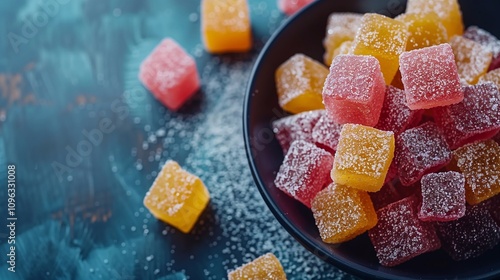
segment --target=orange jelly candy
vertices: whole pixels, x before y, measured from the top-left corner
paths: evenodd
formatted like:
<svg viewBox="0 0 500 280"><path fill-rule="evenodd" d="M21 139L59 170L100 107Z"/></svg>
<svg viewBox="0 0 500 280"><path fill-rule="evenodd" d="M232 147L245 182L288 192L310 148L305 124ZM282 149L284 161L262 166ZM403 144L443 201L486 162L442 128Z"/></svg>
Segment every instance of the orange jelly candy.
<svg viewBox="0 0 500 280"><path fill-rule="evenodd" d="M402 14L395 19L406 24L409 32L409 36L406 48L406 51L437 45L448 42L447 31L435 13L431 13L427 14Z"/></svg>
<svg viewBox="0 0 500 280"><path fill-rule="evenodd" d="M467 145L454 151L453 154L453 160L451 164L451 169L456 169L465 176L466 184L466 199L469 204L474 205L486 200L500 193L500 146L494 140L489 140L483 142Z"/></svg>
<svg viewBox="0 0 500 280"><path fill-rule="evenodd" d="M275 75L278 97L280 106L286 111L295 114L306 111L324 109L322 98L322 92L324 83L329 71L324 65L302 54L296 54L281 65L277 70Z"/></svg>
<svg viewBox="0 0 500 280"><path fill-rule="evenodd" d="M394 133L380 130L362 125L349 124L345 124L341 131L333 166L331 176L334 182L354 188L371 192L376 192L380 190L384 184L385 179L394 156L395 142Z"/></svg>
<svg viewBox="0 0 500 280"><path fill-rule="evenodd" d="M372 202L368 193L352 188L333 183L325 189L318 193L312 202L312 212L321 237L324 242L333 244L340 243L350 240L372 228L377 224L377 216Z"/></svg>
<svg viewBox="0 0 500 280"><path fill-rule="evenodd" d="M362 16L361 14L351 13L332 13L329 17L326 32L326 36L324 39L323 44L326 51L324 55L324 63L329 66L336 55L335 53L341 46L344 42L353 40L360 25Z"/></svg>
<svg viewBox="0 0 500 280"><path fill-rule="evenodd" d="M201 24L202 40L207 51L211 53L236 52L244 52L249 50L252 45L252 41L250 20L248 4L246 0L203 0L201 6Z"/></svg>
<svg viewBox="0 0 500 280"><path fill-rule="evenodd" d="M164 165L144 199L144 204L155 217L177 228L184 233L188 233L192 228L200 215L207 205L210 199L208 191L202 181L196 176L191 174L184 170L174 161L169 160Z"/></svg>
<svg viewBox="0 0 500 280"><path fill-rule="evenodd" d="M404 23L378 14L368 13L362 17L360 26L353 42L352 51L353 55L369 55L373 56L379 60L380 65L386 85L390 85L399 67L399 57L401 53L405 51L408 37L408 28Z"/></svg>
<svg viewBox="0 0 500 280"><path fill-rule="evenodd" d="M469 84L476 84L479 78L487 72L492 59L492 52L487 49L478 43L460 36L455 36L449 41L454 54L458 72L461 79Z"/></svg>
<svg viewBox="0 0 500 280"><path fill-rule="evenodd" d="M457 0L408 0L406 12L408 14L422 14L435 13L439 18L445 28L446 28L448 36L450 38L455 35L462 35L463 33L464 27L462 19L462 14Z"/></svg>
<svg viewBox="0 0 500 280"><path fill-rule="evenodd" d="M498 69L496 69L489 72L484 75L479 79L480 83L492 82L493 83L500 89L500 68Z"/></svg>
<svg viewBox="0 0 500 280"><path fill-rule="evenodd" d="M277 280L286 280L286 275L278 259L272 253L268 253L240 267L233 271L228 274L228 280L244 280L248 279Z"/></svg>

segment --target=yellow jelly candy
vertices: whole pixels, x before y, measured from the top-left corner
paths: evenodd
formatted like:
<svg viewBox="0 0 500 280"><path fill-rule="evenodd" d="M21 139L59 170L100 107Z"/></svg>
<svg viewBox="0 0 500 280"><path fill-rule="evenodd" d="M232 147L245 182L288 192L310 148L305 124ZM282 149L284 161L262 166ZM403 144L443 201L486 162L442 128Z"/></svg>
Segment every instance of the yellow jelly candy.
<svg viewBox="0 0 500 280"><path fill-rule="evenodd" d="M402 14L395 19L406 24L409 32L409 36L406 48L407 51L437 45L448 42L447 31L435 13L431 13L427 14Z"/></svg>
<svg viewBox="0 0 500 280"><path fill-rule="evenodd" d="M341 55L345 55L352 54L352 50L353 42L351 41L345 41L336 49L334 51L333 56L333 60L336 56Z"/></svg>
<svg viewBox="0 0 500 280"><path fill-rule="evenodd" d="M486 200L500 193L500 146L494 140L489 140L483 142L467 145L454 151L453 154L453 160L450 165L452 170L455 169L464 175L466 182L466 199L469 204L474 205Z"/></svg>
<svg viewBox="0 0 500 280"><path fill-rule="evenodd" d="M408 29L405 24L396 20L377 14L367 13L362 17L360 26L355 37L352 48L352 53L356 55L370 55L376 57L379 61L382 73L384 77L385 83L389 85L393 79L399 67L399 57L401 53L405 51L408 37Z"/></svg>
<svg viewBox="0 0 500 280"><path fill-rule="evenodd" d="M202 40L207 51L212 53L233 52L244 52L249 50L252 44L250 20L248 5L246 0L203 0L201 6L201 24Z"/></svg>
<svg viewBox="0 0 500 280"><path fill-rule="evenodd" d="M324 83L329 71L324 65L302 54L296 54L281 65L277 70L275 75L278 97L280 106L285 110L294 114L306 111L324 109L322 98L322 92Z"/></svg>
<svg viewBox="0 0 500 280"><path fill-rule="evenodd" d="M324 63L329 66L335 56L335 52L344 42L353 40L355 36L361 22L362 15L354 13L332 13L329 17L327 26L326 35L323 42L326 51L324 55Z"/></svg>
<svg viewBox="0 0 500 280"><path fill-rule="evenodd" d="M325 189L318 193L312 202L312 212L322 240L327 243L340 243L350 240L372 228L377 224L377 216L373 205L369 195L363 191L333 183Z"/></svg>
<svg viewBox="0 0 500 280"><path fill-rule="evenodd" d="M492 82L493 83L500 89L500 68L491 71L482 76L479 81L480 81L480 83Z"/></svg>
<svg viewBox="0 0 500 280"><path fill-rule="evenodd" d="M408 0L406 12L408 14L422 14L435 13L439 18L445 28L446 28L449 39L450 38L455 35L462 35L463 33L464 27L462 19L462 14L457 0Z"/></svg>
<svg viewBox="0 0 500 280"><path fill-rule="evenodd" d="M478 43L460 36L455 36L451 38L450 42L455 58L459 75L462 80L469 84L476 84L480 76L484 75L487 71L492 59L492 52L487 49Z"/></svg>
<svg viewBox="0 0 500 280"><path fill-rule="evenodd" d="M394 133L380 130L362 125L347 124L342 127L335 157L331 176L334 182L354 188L371 192L377 192L382 188L390 165L394 156L395 142Z"/></svg>
<svg viewBox="0 0 500 280"><path fill-rule="evenodd" d="M230 280L245 280L249 279L270 280L286 280L286 275L279 261L272 253L268 253L256 259L251 262L244 265L229 273L227 278Z"/></svg>
<svg viewBox="0 0 500 280"><path fill-rule="evenodd" d="M177 228L184 233L188 233L192 228L200 215L207 205L210 199L208 191L202 181L196 176L184 170L174 161L169 160L164 165L144 199L144 204L155 217Z"/></svg>

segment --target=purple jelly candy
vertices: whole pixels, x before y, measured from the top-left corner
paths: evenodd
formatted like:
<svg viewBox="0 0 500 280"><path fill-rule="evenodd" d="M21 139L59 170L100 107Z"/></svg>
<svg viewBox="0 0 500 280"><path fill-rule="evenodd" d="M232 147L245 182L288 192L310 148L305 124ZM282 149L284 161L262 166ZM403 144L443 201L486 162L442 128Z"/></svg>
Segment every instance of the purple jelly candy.
<svg viewBox="0 0 500 280"><path fill-rule="evenodd" d="M375 128L387 131L393 131L395 135L398 135L406 129L420 122L424 110L411 110L406 105L405 91L392 86L387 86L385 97L379 121Z"/></svg>
<svg viewBox="0 0 500 280"><path fill-rule="evenodd" d="M287 152L292 142L298 140L302 140L308 142L313 143L312 132L314 127L318 121L325 112L324 110L315 110L313 111L309 111L286 117L277 120L272 123L273 130L283 150L284 154Z"/></svg>

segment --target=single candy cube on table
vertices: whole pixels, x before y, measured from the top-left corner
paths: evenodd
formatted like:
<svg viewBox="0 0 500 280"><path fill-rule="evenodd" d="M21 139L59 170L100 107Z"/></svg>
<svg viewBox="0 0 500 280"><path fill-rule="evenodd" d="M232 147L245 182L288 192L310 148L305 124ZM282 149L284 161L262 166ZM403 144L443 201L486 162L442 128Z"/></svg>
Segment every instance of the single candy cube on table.
<svg viewBox="0 0 500 280"><path fill-rule="evenodd" d="M383 187L377 192L373 192L369 193L370 196L375 209L376 210L378 210L385 207L390 204L398 201L402 199L403 198L394 187L393 183L389 182L385 183Z"/></svg>
<svg viewBox="0 0 500 280"><path fill-rule="evenodd" d="M277 4L279 9L284 13L288 15L291 15L295 13L310 3L311 3L315 0L277 0Z"/></svg>
<svg viewBox="0 0 500 280"><path fill-rule="evenodd" d="M187 233L191 230L198 218L206 207L210 199L208 191L202 181L196 176L184 170L174 161L169 160L164 165L144 199L144 205L155 217L177 228L182 232Z"/></svg>
<svg viewBox="0 0 500 280"><path fill-rule="evenodd" d="M449 172L435 173L428 174L422 177L421 184L422 201L418 215L419 219L426 221L440 221L442 222L455 220L464 216L466 211L465 188L465 178L461 173L450 171Z"/></svg>
<svg viewBox="0 0 500 280"><path fill-rule="evenodd" d="M395 18L395 19L404 23L407 25L409 33L408 41L405 49L408 51L441 44L448 42L447 30L439 20L439 17L433 12L425 14L403 14Z"/></svg>
<svg viewBox="0 0 500 280"><path fill-rule="evenodd" d="M261 256L251 262L244 265L232 271L228 275L228 280L244 280L251 279L274 280L286 280L286 275L281 264L274 254L270 253Z"/></svg>
<svg viewBox="0 0 500 280"><path fill-rule="evenodd" d="M162 41L148 56L141 64L139 72L139 78L145 87L152 92L156 99L157 99L171 110L177 110L199 89L200 83L195 61L182 47L177 44L174 40L167 38Z"/></svg>
<svg viewBox="0 0 500 280"><path fill-rule="evenodd" d="M355 37L352 48L352 53L356 55L371 55L378 59L384 78L386 84L390 85L398 69L399 63L399 57L406 47L408 36L408 31L405 24L390 18L377 14L367 13L362 17L360 26Z"/></svg>
<svg viewBox="0 0 500 280"><path fill-rule="evenodd" d="M283 150L284 154L287 152L292 142L298 140L302 140L307 142L314 143L313 136L313 130L316 126L319 121L325 114L325 110L315 110L313 111L308 111L294 115L282 118L277 120L272 123L273 131Z"/></svg>
<svg viewBox="0 0 500 280"><path fill-rule="evenodd" d="M395 141L393 132L382 131L377 129L360 125L346 124L342 128L333 166L331 177L335 183L366 191L373 192L379 191L384 184L386 176L394 155L394 149Z"/></svg>
<svg viewBox="0 0 500 280"><path fill-rule="evenodd" d="M332 118L326 114L323 114L314 127L312 134L312 138L314 143L320 147L332 153L332 154L336 151L342 127L343 126L334 122Z"/></svg>
<svg viewBox="0 0 500 280"><path fill-rule="evenodd" d="M415 128L409 129L398 136L396 143L395 160L397 165L400 180L403 185L409 186L415 183L421 179L423 175L437 171L448 164L452 158L452 154L444 138L440 133L436 125L430 121Z"/></svg>
<svg viewBox="0 0 500 280"><path fill-rule="evenodd" d="M486 73L492 60L492 52L478 43L460 36L453 36L449 42L452 47L460 78L469 84L476 84L480 77Z"/></svg>
<svg viewBox="0 0 500 280"><path fill-rule="evenodd" d="M406 12L408 14L424 14L435 13L439 18L445 28L446 28L449 39L450 38L455 35L462 35L464 28L462 19L462 15L459 4L457 0L408 0Z"/></svg>
<svg viewBox="0 0 500 280"><path fill-rule="evenodd" d="M326 35L323 41L323 45L326 50L324 56L324 63L329 66L335 56L335 51L339 49L344 43L353 41L361 22L362 14L350 13L332 13L329 17L326 30Z"/></svg>
<svg viewBox="0 0 500 280"><path fill-rule="evenodd" d="M368 126L375 126L379 120L384 100L385 90L385 85L377 59L370 56L346 55L339 55L333 61L330 70L323 87L323 99L327 112L337 124L342 124L351 123L360 124Z"/></svg>
<svg viewBox="0 0 500 280"><path fill-rule="evenodd" d="M480 28L476 26L469 26L466 30L462 36L466 38L474 41L480 44L484 47L489 51L492 52L493 58L488 71L496 69L500 67L500 41L493 35L487 31Z"/></svg>
<svg viewBox="0 0 500 280"><path fill-rule="evenodd" d="M317 194L312 203L312 212L321 237L324 242L333 244L340 243L350 240L372 228L377 224L377 216L370 198L366 192L333 183Z"/></svg>
<svg viewBox="0 0 500 280"><path fill-rule="evenodd" d="M378 223L374 228L368 231L369 237L373 245L380 263L385 266L394 266L402 263L424 253L434 251L440 248L441 244L432 224L419 220L417 215L418 200L414 195L391 204L377 211Z"/></svg>
<svg viewBox="0 0 500 280"><path fill-rule="evenodd" d="M471 207L467 209L465 216L457 220L448 222L440 222L436 223L436 228L442 243L442 248L456 261L464 260L476 257L491 249L500 243L500 229L486 209L478 207Z"/></svg>
<svg viewBox="0 0 500 280"><path fill-rule="evenodd" d="M302 54L296 54L280 65L275 74L275 78L277 89L279 104L284 110L294 114L306 111L324 109L321 95L324 82L329 72L325 66L318 62Z"/></svg>
<svg viewBox="0 0 500 280"><path fill-rule="evenodd" d="M402 53L400 59L400 69L405 91L407 105L411 110L434 108L432 107L445 106L457 103L463 100L463 93L452 48L449 44L441 44L441 45L424 48Z"/></svg>
<svg viewBox="0 0 500 280"><path fill-rule="evenodd" d="M411 110L406 106L405 91L392 86L387 86L383 105L379 121L375 128L382 130L394 132L395 135L398 135L408 128L414 126L419 123L422 117L424 110Z"/></svg>
<svg viewBox="0 0 500 280"><path fill-rule="evenodd" d="M245 52L251 49L252 41L249 8L246 0L202 0L201 5L201 26L202 40L206 50L211 53L238 52Z"/></svg>
<svg viewBox="0 0 500 280"><path fill-rule="evenodd" d="M490 83L487 83L464 87L464 99L460 103L444 107L434 108L433 113L436 123L440 129L451 149L455 149L466 144L492 138L500 129L500 93L497 87Z"/></svg>
<svg viewBox="0 0 500 280"><path fill-rule="evenodd" d="M500 193L500 146L492 140L470 144L458 149L453 152L453 161L451 164L452 168L462 173L465 177L466 183L465 188L466 200L470 205L474 205L486 200Z"/></svg>
<svg viewBox="0 0 500 280"><path fill-rule="evenodd" d="M481 76L478 83L485 83L490 82L494 84L500 89L500 69L496 69L488 72L485 75Z"/></svg>
<svg viewBox="0 0 500 280"><path fill-rule="evenodd" d="M277 188L299 201L310 208L312 200L315 196L329 180L328 176L333 164L334 157L329 153L317 147L313 144L300 140L293 142L285 157L274 182Z"/></svg>

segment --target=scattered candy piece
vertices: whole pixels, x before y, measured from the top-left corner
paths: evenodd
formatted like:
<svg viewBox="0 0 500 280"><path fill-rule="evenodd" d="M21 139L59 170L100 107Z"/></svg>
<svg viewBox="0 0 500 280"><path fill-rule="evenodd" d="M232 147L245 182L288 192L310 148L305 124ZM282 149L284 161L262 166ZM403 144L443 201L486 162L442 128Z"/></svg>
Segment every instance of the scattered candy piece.
<svg viewBox="0 0 500 280"><path fill-rule="evenodd" d="M306 111L324 109L321 92L326 78L329 72L327 68L320 63L302 54L296 54L283 63L277 70L275 75L278 97L280 106L285 110L294 114Z"/></svg>
<svg viewBox="0 0 500 280"><path fill-rule="evenodd" d="M312 211L323 242L336 244L350 240L357 236L374 227L377 222L377 216L374 209L369 195L365 192L333 183L325 189L318 193L312 202Z"/></svg>
<svg viewBox="0 0 500 280"><path fill-rule="evenodd" d="M327 114L323 114L319 120L316 124L313 130L312 135L313 142L320 147L332 153L332 154L336 151L339 139L342 126L334 122Z"/></svg>
<svg viewBox="0 0 500 280"><path fill-rule="evenodd" d="M167 38L162 41L148 56L141 64L139 72L139 78L146 88L152 92L156 99L157 99L171 110L177 110L199 89L200 83L195 61L182 47L177 44L174 40Z"/></svg>
<svg viewBox="0 0 500 280"><path fill-rule="evenodd" d="M441 44L448 42L447 30L439 20L439 17L434 13L428 13L426 14L403 14L395 18L395 19L404 23L407 25L409 33L408 41L405 49L408 51Z"/></svg>
<svg viewBox="0 0 500 280"><path fill-rule="evenodd" d="M249 279L270 280L286 280L286 275L279 261L273 253L268 253L264 255L259 257L251 262L244 265L229 273L227 278L230 280L245 280Z"/></svg>
<svg viewBox="0 0 500 280"><path fill-rule="evenodd" d="M462 15L459 4L457 0L408 0L407 6L406 13L411 14L422 14L435 13L440 19L447 31L449 39L450 38L455 35L462 35L464 27L462 20Z"/></svg>
<svg viewBox="0 0 500 280"><path fill-rule="evenodd" d="M153 183L150 189L146 194L144 201L145 207L157 218L177 228L184 233L188 233L192 228L207 205L210 199L208 191L204 184L197 176L191 174L180 167L177 162L169 160L165 164Z"/></svg>
<svg viewBox="0 0 500 280"><path fill-rule="evenodd" d="M469 84L476 84L479 78L487 72L492 60L492 53L485 47L473 41L460 36L455 36L450 39L450 44L453 50L455 60L460 78Z"/></svg>
<svg viewBox="0 0 500 280"><path fill-rule="evenodd" d="M357 30L359 27L361 22L362 14L350 13L332 13L329 17L327 26L326 31L326 35L323 41L323 45L326 51L324 55L324 62L327 66L331 64L335 56L336 50L338 54L346 54L345 50L339 51L341 47L349 49L351 46L344 46L344 43L351 42L349 45L352 45L352 41L354 40Z"/></svg>
<svg viewBox="0 0 500 280"><path fill-rule="evenodd" d="M313 136L313 130L318 122L325 114L325 110L316 110L312 111L308 111L294 115L282 118L277 120L272 123L273 131L283 150L284 154L287 152L292 142L298 140L303 140L307 142L314 143Z"/></svg>
<svg viewBox="0 0 500 280"><path fill-rule="evenodd" d="M291 15L295 13L310 3L311 3L315 0L277 0L277 3L278 7L281 11L287 15Z"/></svg>
<svg viewBox="0 0 500 280"><path fill-rule="evenodd" d="M476 26L469 26L463 35L466 38L474 41L480 44L493 54L493 59L488 71L496 69L500 67L500 41L494 36L490 33Z"/></svg>

